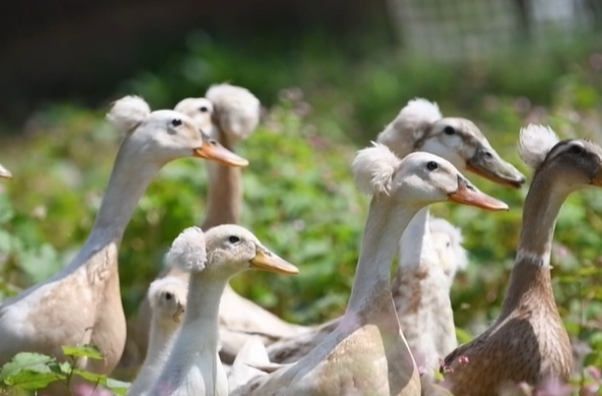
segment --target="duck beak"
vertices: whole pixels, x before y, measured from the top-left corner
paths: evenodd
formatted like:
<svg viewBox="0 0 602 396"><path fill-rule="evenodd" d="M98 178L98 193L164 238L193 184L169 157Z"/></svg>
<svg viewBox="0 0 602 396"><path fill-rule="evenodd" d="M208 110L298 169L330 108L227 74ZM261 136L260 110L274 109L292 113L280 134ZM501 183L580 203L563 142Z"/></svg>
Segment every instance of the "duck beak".
<svg viewBox="0 0 602 396"><path fill-rule="evenodd" d="M203 143L200 147L193 150L193 156L201 158L211 160L223 165L233 167L246 167L249 163L247 160L237 155L224 147L214 139L209 138L203 133Z"/></svg>
<svg viewBox="0 0 602 396"><path fill-rule="evenodd" d="M509 163L501 159L495 151L480 144L477 148L473 157L467 161L466 169L495 183L509 187L515 188L519 188L526 180L525 176Z"/></svg>
<svg viewBox="0 0 602 396"><path fill-rule="evenodd" d="M488 195L480 191L466 180L460 176L458 176L458 186L457 190L449 194L449 200L457 203L493 211L504 211L509 209L507 204Z"/></svg>
<svg viewBox="0 0 602 396"><path fill-rule="evenodd" d="M593 186L602 187L602 168L600 168L597 173L592 179L591 183Z"/></svg>
<svg viewBox="0 0 602 396"><path fill-rule="evenodd" d="M295 275L299 273L299 271L297 267L264 248L260 246L256 246L256 255L251 261L250 259L251 268L254 268L276 273L291 275Z"/></svg>
<svg viewBox="0 0 602 396"><path fill-rule="evenodd" d="M9 171L1 165L0 166L0 178L12 179L12 175L10 171Z"/></svg>

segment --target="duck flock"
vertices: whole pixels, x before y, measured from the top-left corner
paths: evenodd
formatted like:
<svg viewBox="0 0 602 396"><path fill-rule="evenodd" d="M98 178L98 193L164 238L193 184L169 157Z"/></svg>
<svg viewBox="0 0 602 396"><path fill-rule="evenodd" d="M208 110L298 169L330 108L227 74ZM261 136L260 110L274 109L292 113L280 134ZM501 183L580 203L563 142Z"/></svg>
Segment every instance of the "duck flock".
<svg viewBox="0 0 602 396"><path fill-rule="evenodd" d="M515 261L500 315L487 330L470 342L458 346L449 294L456 272L468 264L460 230L446 221L429 217L429 204L447 201L487 211L509 210L503 202L480 191L464 176L464 172L510 188L519 188L527 178L502 158L476 125L466 118L443 117L437 105L421 97L408 102L369 147L359 150L351 166L357 189L371 197L354 282L344 315L321 325L303 326L288 323L234 292L227 282L242 271L254 269L295 276L300 270L271 250L239 222L243 198L241 171L249 162L233 152L237 143L250 137L260 121L260 101L247 89L227 84L212 85L203 98L185 98L171 110L152 110L142 98L129 95L113 103L106 119L125 136L117 154L106 192L89 236L78 254L57 274L0 305L0 367L21 352L37 352L65 360L62 347L91 343L99 349L104 359L78 359L78 367L104 376L128 372L133 380L127 395L254 396L299 395L305 396L434 395L481 396L505 395L521 385L542 386L550 381L567 382L573 370L572 346L556 305L551 285L550 258L556 218L567 195L590 186L602 187L602 149L591 141L579 139L560 140L548 126L528 125L518 133L518 155L534 172L523 210L523 221ZM192 156L208 160L209 181L206 218L200 227L192 226L179 233L166 256L166 268L151 284L135 318L127 323L122 304L118 271L118 251L126 227L139 200L159 170L173 160ZM38 392L45 395L71 395L67 384L57 382ZM390 275L394 256L400 257L396 274ZM11 178L11 173L0 165L0 177Z"/></svg>

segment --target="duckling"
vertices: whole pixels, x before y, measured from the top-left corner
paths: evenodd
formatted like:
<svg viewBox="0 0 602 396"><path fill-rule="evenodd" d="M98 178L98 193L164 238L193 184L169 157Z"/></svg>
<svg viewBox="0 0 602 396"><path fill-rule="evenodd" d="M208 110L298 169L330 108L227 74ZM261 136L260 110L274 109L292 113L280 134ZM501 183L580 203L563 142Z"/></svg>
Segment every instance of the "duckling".
<svg viewBox="0 0 602 396"><path fill-rule="evenodd" d="M149 345L145 360L140 371L127 393L131 396L141 394L144 390L150 387L165 364L175 336L181 324L186 307L188 289L187 284L177 277L167 277L158 279L151 283L148 292L148 296L152 311Z"/></svg>
<svg viewBox="0 0 602 396"><path fill-rule="evenodd" d="M228 384L226 374L218 355L218 321L220 301L223 292L230 278L243 271L253 268L284 274L298 274L298 269L263 246L256 236L246 229L236 225L222 225L210 229L204 234L199 227L191 227L183 231L174 241L167 257L168 263L190 273L188 297L188 305L182 326L175 340L167 361L156 381L144 395L167 395L224 396L228 394Z"/></svg>

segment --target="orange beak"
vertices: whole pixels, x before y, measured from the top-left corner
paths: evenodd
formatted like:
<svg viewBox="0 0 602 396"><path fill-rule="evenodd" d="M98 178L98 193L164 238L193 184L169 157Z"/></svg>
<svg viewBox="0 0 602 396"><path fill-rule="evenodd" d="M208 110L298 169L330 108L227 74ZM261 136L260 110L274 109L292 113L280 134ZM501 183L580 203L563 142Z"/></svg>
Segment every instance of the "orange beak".
<svg viewBox="0 0 602 396"><path fill-rule="evenodd" d="M480 191L473 186L466 180L458 176L458 189L454 192L449 194L449 200L457 203L493 211L501 211L508 210L508 206L507 204L488 195Z"/></svg>
<svg viewBox="0 0 602 396"><path fill-rule="evenodd" d="M225 166L238 167L246 167L249 163L247 160L237 155L224 147L213 139L211 139L203 142L202 146L193 150L193 156L214 161Z"/></svg>
<svg viewBox="0 0 602 396"><path fill-rule="evenodd" d="M260 246L256 246L256 255L250 262L252 268L260 269L266 271L283 274L291 275L295 275L299 273L299 271L297 267L264 248Z"/></svg>

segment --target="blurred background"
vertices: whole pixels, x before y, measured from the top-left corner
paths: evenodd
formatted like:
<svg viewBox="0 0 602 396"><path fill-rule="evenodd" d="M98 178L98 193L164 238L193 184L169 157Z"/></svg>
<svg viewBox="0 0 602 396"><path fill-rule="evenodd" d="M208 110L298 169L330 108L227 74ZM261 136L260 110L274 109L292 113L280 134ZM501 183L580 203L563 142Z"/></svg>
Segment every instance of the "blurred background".
<svg viewBox="0 0 602 396"><path fill-rule="evenodd" d="M238 150L252 165L244 171L245 203L242 223L254 231L266 244L301 268L300 276L287 278L251 273L234 279L234 288L287 320L308 324L321 322L343 313L353 278L367 201L355 191L349 166L356 150L368 144L414 96L436 101L445 116L461 116L474 120L502 156L531 176L514 151L520 127L530 122L549 124L563 137L587 137L602 144L602 4L601 0L306 0L302 1L254 0L223 0L219 2L184 0L79 1L71 0L6 0L0 6L0 161L14 173L14 181L0 183L0 300L57 272L86 239L102 196L121 137L103 120L111 102L126 94L142 95L153 108L172 107L183 97L201 96L212 83L228 82L245 87L259 97L265 109L262 125ZM499 312L520 231L522 206L527 187L513 192L469 176L481 189L506 201L512 209L504 214L484 214L463 206L435 205L434 212L462 228L471 263L468 269L459 275L451 293L461 342L481 332ZM581 361L602 368L602 200L599 191L586 191L567 200L557 225L553 277L558 303ZM127 313L132 316L149 283L160 270L164 251L183 228L201 221L205 209L206 176L201 162L183 159L168 165L146 192L128 228L121 249L122 292Z"/></svg>

